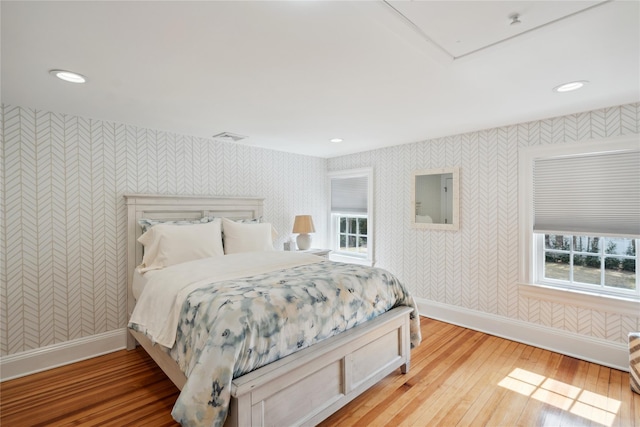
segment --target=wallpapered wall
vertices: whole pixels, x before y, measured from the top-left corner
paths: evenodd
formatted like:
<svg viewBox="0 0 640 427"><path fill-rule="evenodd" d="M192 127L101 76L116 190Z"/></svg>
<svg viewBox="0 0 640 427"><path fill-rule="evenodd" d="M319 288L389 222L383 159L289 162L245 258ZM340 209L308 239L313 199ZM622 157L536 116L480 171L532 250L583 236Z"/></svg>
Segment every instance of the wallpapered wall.
<svg viewBox="0 0 640 427"><path fill-rule="evenodd" d="M312 214L318 231L313 239L321 246L326 228L327 203L326 160L198 138L103 121L4 105L0 109L2 116L1 202L3 215L0 234L2 253L0 299L0 354L6 355L121 328L126 325L126 210L122 195L126 193L143 193L259 196L265 198L264 217L279 231L278 248L289 237L295 214Z"/></svg>
<svg viewBox="0 0 640 427"><path fill-rule="evenodd" d="M534 323L617 342L626 342L628 330L640 330L640 317L630 317L572 306L519 297L518 290L518 151L520 147L577 141L640 133L640 103L601 110L387 148L329 159L328 171L373 166L375 179L375 207L376 265L396 273L417 297ZM417 169L439 168L460 165L461 226L458 232L411 229L411 173Z"/></svg>
<svg viewBox="0 0 640 427"><path fill-rule="evenodd" d="M313 241L322 246L326 229L327 191L326 171L374 166L376 264L395 272L418 297L619 342L626 341L626 331L640 328L640 317L632 317L520 297L517 290L518 214L517 199L518 149L522 147L640 133L640 103L371 151L327 160L220 142L108 122L5 105L0 108L2 127L0 157L0 247L2 251L0 298L0 354L5 355L125 327L126 283L126 214L122 193L249 195L265 197L265 216L280 232L278 247L289 234L295 214L311 213L318 230ZM416 169L460 165L461 169L461 229L457 232L415 230L410 227L410 173Z"/></svg>

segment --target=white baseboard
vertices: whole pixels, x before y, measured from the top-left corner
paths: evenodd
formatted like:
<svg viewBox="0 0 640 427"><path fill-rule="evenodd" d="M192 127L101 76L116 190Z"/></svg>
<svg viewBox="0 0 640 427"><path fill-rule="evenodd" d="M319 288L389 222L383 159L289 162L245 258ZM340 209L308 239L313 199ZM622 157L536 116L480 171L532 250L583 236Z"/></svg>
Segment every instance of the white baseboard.
<svg viewBox="0 0 640 427"><path fill-rule="evenodd" d="M12 379L43 371L120 350L126 348L127 328L120 329L47 346L10 355L0 358L0 381Z"/></svg>
<svg viewBox="0 0 640 427"><path fill-rule="evenodd" d="M420 298L416 298L420 315L511 340L519 342L624 371L629 372L629 350L627 345L587 336L505 317L432 301Z"/></svg>
<svg viewBox="0 0 640 427"><path fill-rule="evenodd" d="M627 345L577 334L519 320L427 300L420 298L416 298L420 315L541 348L628 372L629 368L629 351ZM0 381L21 377L109 353L126 348L127 329L123 328L104 333L48 346L11 355L0 358Z"/></svg>

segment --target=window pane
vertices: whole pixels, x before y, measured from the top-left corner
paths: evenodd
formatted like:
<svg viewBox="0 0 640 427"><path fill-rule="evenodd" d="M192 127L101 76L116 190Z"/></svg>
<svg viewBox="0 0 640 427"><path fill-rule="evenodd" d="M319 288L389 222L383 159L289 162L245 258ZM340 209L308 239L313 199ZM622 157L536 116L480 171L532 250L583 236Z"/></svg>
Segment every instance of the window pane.
<svg viewBox="0 0 640 427"><path fill-rule="evenodd" d="M346 227L346 218L344 217L340 217L340 233L345 233L347 232Z"/></svg>
<svg viewBox="0 0 640 427"><path fill-rule="evenodd" d="M635 272L626 271L621 268L622 266L623 259L619 258L606 257L605 260L605 286L635 290Z"/></svg>
<svg viewBox="0 0 640 427"><path fill-rule="evenodd" d="M590 237L588 236L584 237L585 236L581 237L586 240L585 241L584 247L582 251L584 252L595 253L599 253L600 251L601 238L597 237Z"/></svg>
<svg viewBox="0 0 640 427"><path fill-rule="evenodd" d="M620 270L621 266L621 263L622 259L617 257L605 257L605 269L611 270L614 271Z"/></svg>
<svg viewBox="0 0 640 427"><path fill-rule="evenodd" d="M340 245L339 245L341 250L346 250L346 236L343 234L341 234L340 237Z"/></svg>
<svg viewBox="0 0 640 427"><path fill-rule="evenodd" d="M636 242L635 240L631 240L625 252L626 255L631 256L636 256L637 252L636 251Z"/></svg>
<svg viewBox="0 0 640 427"><path fill-rule="evenodd" d="M545 263L557 262L556 261L556 254L552 253L545 252Z"/></svg>
<svg viewBox="0 0 640 427"><path fill-rule="evenodd" d="M583 265L586 267L600 269L601 263L600 257L598 256L594 256L588 255L590 256L583 256L584 260Z"/></svg>
<svg viewBox="0 0 640 427"><path fill-rule="evenodd" d="M628 272L635 273L636 271L636 260L634 259L624 259L623 258L621 267L623 271Z"/></svg>
<svg viewBox="0 0 640 427"><path fill-rule="evenodd" d="M362 253L366 253L367 251L367 237L360 237L359 240L359 252Z"/></svg>
<svg viewBox="0 0 640 427"><path fill-rule="evenodd" d="M356 247L356 238L357 237L349 235L351 236L348 236L348 244L349 250L351 250Z"/></svg>
<svg viewBox="0 0 640 427"><path fill-rule="evenodd" d="M353 233L353 234L357 233L357 219L355 218L348 218L348 233Z"/></svg>
<svg viewBox="0 0 640 427"><path fill-rule="evenodd" d="M569 281L570 277L570 265L567 263L563 263L556 260L555 257L556 253L550 260L549 258L549 254L547 254L547 259L545 263L545 273L544 271L545 278L560 280Z"/></svg>
<svg viewBox="0 0 640 427"><path fill-rule="evenodd" d="M624 272L629 273L637 273L637 259L632 259L627 258L622 260L621 264L621 268ZM632 239L624 239L626 240L630 240L627 247L625 251L625 255L630 256L637 257L636 246L636 241Z"/></svg>
<svg viewBox="0 0 640 427"><path fill-rule="evenodd" d="M545 249L567 250L571 249L570 248L570 242L571 236L553 235L549 235L545 234Z"/></svg>
<svg viewBox="0 0 640 427"><path fill-rule="evenodd" d="M367 233L367 218L360 218L358 219L359 225L359 234L366 235Z"/></svg>
<svg viewBox="0 0 640 427"><path fill-rule="evenodd" d="M573 270L574 274L574 282L578 282L590 284L600 285L600 277L601 273L600 266L600 257L594 256L584 256L584 265L575 265Z"/></svg>
<svg viewBox="0 0 640 427"><path fill-rule="evenodd" d="M622 255L626 255L635 256L635 250L634 239L616 238L605 238L605 253L608 254Z"/></svg>
<svg viewBox="0 0 640 427"><path fill-rule="evenodd" d="M574 251L579 252L587 252L589 247L589 238L586 236L573 236L573 239Z"/></svg>

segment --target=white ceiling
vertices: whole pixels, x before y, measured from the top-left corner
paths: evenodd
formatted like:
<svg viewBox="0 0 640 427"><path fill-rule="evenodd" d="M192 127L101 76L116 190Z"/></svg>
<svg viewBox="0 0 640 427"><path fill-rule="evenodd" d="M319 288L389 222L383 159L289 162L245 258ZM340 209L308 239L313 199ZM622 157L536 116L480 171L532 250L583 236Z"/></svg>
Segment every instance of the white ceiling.
<svg viewBox="0 0 640 427"><path fill-rule="evenodd" d="M316 156L328 157L640 101L640 1L437 1L391 2L373 1L341 2L337 1L119 2L15 2L2 0L1 6L1 102L209 138L225 131L249 137L239 143ZM84 86L65 83L47 74L55 67L85 74L89 80ZM551 88L571 80L587 80L591 83L577 92L558 94ZM512 13L520 14L520 24L510 25ZM344 138L343 143L329 143L335 137Z"/></svg>

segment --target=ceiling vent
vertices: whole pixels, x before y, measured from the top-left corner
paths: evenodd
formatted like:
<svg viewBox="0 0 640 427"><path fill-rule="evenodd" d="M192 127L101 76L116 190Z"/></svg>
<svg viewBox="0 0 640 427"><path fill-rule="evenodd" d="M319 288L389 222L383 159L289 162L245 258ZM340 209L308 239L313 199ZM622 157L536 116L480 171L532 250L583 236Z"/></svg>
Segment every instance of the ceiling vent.
<svg viewBox="0 0 640 427"><path fill-rule="evenodd" d="M247 136L244 136L227 132L223 132L213 135L214 139L226 142L238 142L242 140L247 138Z"/></svg>

